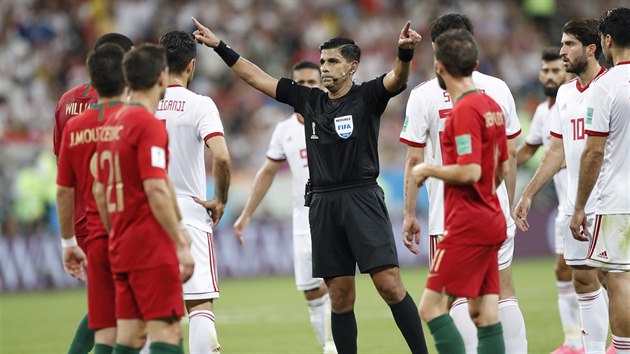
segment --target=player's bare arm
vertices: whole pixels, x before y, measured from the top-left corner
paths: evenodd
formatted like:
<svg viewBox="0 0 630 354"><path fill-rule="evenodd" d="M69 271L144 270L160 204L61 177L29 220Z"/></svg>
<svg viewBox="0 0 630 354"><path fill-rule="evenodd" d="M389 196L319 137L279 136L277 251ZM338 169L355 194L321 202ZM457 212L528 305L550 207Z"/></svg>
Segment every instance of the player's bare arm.
<svg viewBox="0 0 630 354"><path fill-rule="evenodd" d="M58 217L59 221L62 240L64 270L70 275L80 280L85 281L84 266L87 262L85 255L76 242L74 234L74 224L73 220L74 210L74 188L71 188L58 185L57 188L57 197L56 195Z"/></svg>
<svg viewBox="0 0 630 354"><path fill-rule="evenodd" d="M399 50L406 53L410 56L408 61L404 61L400 59L400 55L395 59L394 68L383 78L383 84L386 90L390 92L396 92L408 81L411 65L411 57L413 56L413 52L416 46L420 42L422 38L415 30L411 29L411 22L408 20L401 31L398 41L398 46Z"/></svg>
<svg viewBox="0 0 630 354"><path fill-rule="evenodd" d="M215 198L211 200L205 201L195 197L194 201L205 207L210 214L214 225L218 225L222 217L228 198L228 194L231 178L231 160L225 140L223 136L215 136L206 142L213 155L213 173L215 184Z"/></svg>
<svg viewBox="0 0 630 354"><path fill-rule="evenodd" d="M414 241L417 246L420 242L420 226L416 216L416 207L419 188L417 183L415 183L411 172L413 167L424 162L424 148L408 146L407 151L407 157L405 166L404 183L404 195L403 222L402 233L404 245L414 254L418 254L418 250L414 243Z"/></svg>
<svg viewBox="0 0 630 354"><path fill-rule="evenodd" d="M275 99L276 91L278 80L270 76L256 65L241 56L230 66L236 74L248 84L254 88ZM193 34L198 42L212 48L216 51L221 50L220 45L221 42L212 31L200 23L193 17L192 19L197 29Z"/></svg>
<svg viewBox="0 0 630 354"><path fill-rule="evenodd" d="M522 194L520 199L515 208L513 213L517 227L522 231L526 231L530 228L527 220L527 216L531 206L532 199L553 177L562 167L564 163L564 148L562 144L562 140L552 136L549 148L545 153L542 160L535 173L532 179L526 187Z"/></svg>
<svg viewBox="0 0 630 354"><path fill-rule="evenodd" d="M258 171L255 177L251 195L250 195L245 204L243 211L233 225L236 237L241 245L244 243L243 235L245 230L248 226L251 216L255 211L262 200L268 191L282 163L280 162L267 159L263 165Z"/></svg>
<svg viewBox="0 0 630 354"><path fill-rule="evenodd" d="M100 217L102 221L106 231L109 233L111 229L111 226L107 209L105 190L104 185L95 180L93 184L92 190Z"/></svg>
<svg viewBox="0 0 630 354"><path fill-rule="evenodd" d="M481 177L481 166L478 164L457 164L441 166L422 163L412 168L412 175L418 186L422 185L428 177L433 177L442 180L446 183L456 185L470 185L479 181Z"/></svg>
<svg viewBox="0 0 630 354"><path fill-rule="evenodd" d="M575 205L575 209L570 227L573 236L576 240L583 241L589 241L589 231L587 225L587 221L584 210L587 201L595 185L601 169L607 137L593 136L589 134L581 158L578 184L578 188Z"/></svg>
<svg viewBox="0 0 630 354"><path fill-rule="evenodd" d="M538 150L540 146L538 145L530 145L526 143L519 147L516 152L516 160L518 165L523 164L529 161L532 157Z"/></svg>
<svg viewBox="0 0 630 354"><path fill-rule="evenodd" d="M517 161L516 152L516 139L507 139L508 155L508 169L507 173L504 177L508 194L508 204L510 209L512 209L514 201L516 186Z"/></svg>
<svg viewBox="0 0 630 354"><path fill-rule="evenodd" d="M497 186L505 179L509 172L510 167L509 165L509 161L503 161L498 167L495 172L495 186Z"/></svg>

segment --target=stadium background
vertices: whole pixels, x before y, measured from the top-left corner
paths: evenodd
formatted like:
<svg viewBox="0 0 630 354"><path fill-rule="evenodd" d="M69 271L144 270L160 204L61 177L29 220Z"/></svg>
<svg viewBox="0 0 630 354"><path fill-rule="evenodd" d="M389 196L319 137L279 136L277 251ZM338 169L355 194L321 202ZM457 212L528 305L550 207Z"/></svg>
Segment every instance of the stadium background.
<svg viewBox="0 0 630 354"><path fill-rule="evenodd" d="M584 17L598 18L608 7L630 6L630 1L549 0L477 1L328 0L298 1L244 0L222 1L132 0L9 0L0 2L0 210L0 331L0 352L5 352L11 318L7 316L9 304L29 291L82 286L64 273L61 264L54 199L56 169L51 140L55 104L64 91L87 80L85 58L97 37L106 32L115 31L129 36L135 43L156 42L160 35L175 29L193 32L190 17L194 15L243 55L276 77L287 76L293 62L305 59L318 62L318 44L335 35L351 37L362 47L363 56L356 78L360 83L390 70L396 51L396 38L406 19L424 36L416 51L408 90L391 101L383 117L380 136L381 184L385 189L395 234L399 234L402 211L402 182L406 147L398 141L410 89L433 76L432 55L428 25L438 15L450 12L462 12L473 20L480 49L481 71L505 79L514 94L523 130L519 143L523 142L534 109L543 97L537 79L541 48L559 44L562 26L569 18ZM246 236L246 244L241 248L234 239L231 225L240 212L250 190L254 174L264 160L268 142L274 125L291 114L290 110L250 88L236 77L211 50L199 46L197 71L191 89L214 98L221 113L233 162L233 177L228 207L217 232L218 265L221 278L290 274L292 270L290 222L291 206L286 191L291 190L289 170L284 168L257 212ZM531 219L532 231L517 236L517 257L551 257L551 235L555 198L549 186L535 202ZM418 267L426 264L426 251L419 257L413 256L398 244L402 267ZM548 312L553 313L555 302L551 263L541 261L548 266L543 274L550 290ZM519 168L518 189L523 188L533 172L540 154L529 165ZM426 229L426 197L419 199L420 224ZM414 281L418 300L423 283L413 277L406 282ZM213 194L211 172L208 168L208 198ZM293 302L301 299L286 286L285 291ZM241 282L223 282L224 294L230 285ZM538 272L524 276L536 280ZM530 268L542 269L537 263Z"/></svg>

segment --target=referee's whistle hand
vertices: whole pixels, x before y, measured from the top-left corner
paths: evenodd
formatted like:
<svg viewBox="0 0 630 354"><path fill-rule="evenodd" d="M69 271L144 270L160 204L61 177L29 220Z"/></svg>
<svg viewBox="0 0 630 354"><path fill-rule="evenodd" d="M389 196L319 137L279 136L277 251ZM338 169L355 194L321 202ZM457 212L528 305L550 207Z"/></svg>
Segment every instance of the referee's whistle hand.
<svg viewBox="0 0 630 354"><path fill-rule="evenodd" d="M420 241L420 227L418 222L415 217L410 217L404 216L403 226L402 233L403 238L403 242L407 249L414 254L418 254L418 248L414 245L419 245Z"/></svg>

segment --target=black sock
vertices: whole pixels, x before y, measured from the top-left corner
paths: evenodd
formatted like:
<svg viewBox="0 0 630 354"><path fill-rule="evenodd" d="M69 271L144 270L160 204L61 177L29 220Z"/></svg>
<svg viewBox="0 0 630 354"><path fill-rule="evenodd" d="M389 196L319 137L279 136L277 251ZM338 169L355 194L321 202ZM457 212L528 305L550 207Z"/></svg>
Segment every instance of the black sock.
<svg viewBox="0 0 630 354"><path fill-rule="evenodd" d="M331 325L333 338L335 342L335 345L339 354L357 354L357 339L358 333L355 315L353 311L344 313L339 314L332 312L331 315Z"/></svg>
<svg viewBox="0 0 630 354"><path fill-rule="evenodd" d="M390 306L393 316L398 327L405 339L412 353L417 354L424 354L428 353L420 319L418 314L418 310L411 296L407 293L404 299L398 303Z"/></svg>

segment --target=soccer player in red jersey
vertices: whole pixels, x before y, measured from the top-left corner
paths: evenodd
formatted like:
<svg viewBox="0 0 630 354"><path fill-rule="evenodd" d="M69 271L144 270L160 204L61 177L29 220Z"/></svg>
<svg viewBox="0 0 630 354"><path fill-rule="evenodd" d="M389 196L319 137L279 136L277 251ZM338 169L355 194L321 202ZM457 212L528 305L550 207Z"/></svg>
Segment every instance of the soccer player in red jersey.
<svg viewBox="0 0 630 354"><path fill-rule="evenodd" d="M64 247L64 267L72 275L85 281L82 267L85 260L84 252L69 239L72 234L74 193L80 193L86 203L86 213L88 232L84 247L87 254L88 272L88 298L89 328L95 330L94 338L96 353L111 353L116 334L116 320L114 316L114 286L108 258L108 234L100 218L92 192L96 171L96 144L103 131L101 127L109 115L114 114L123 106L121 99L125 89L125 82L122 69L123 49L115 44L108 43L98 47L89 56L87 62L91 83L98 93L99 99L97 104L93 105L82 113L68 122L64 130L59 153L57 183L58 187L57 198L59 218Z"/></svg>
<svg viewBox="0 0 630 354"><path fill-rule="evenodd" d="M154 114L159 101L163 98L168 84L168 68L166 64L166 51L162 46L144 45L128 53L123 60L123 68L130 91L130 103L108 119L103 126L97 146L97 184L94 191L98 208L105 225L110 228L109 255L114 280L116 299L115 305L118 331L114 353L139 353L146 339L146 330L152 342L150 346L151 353L183 353L180 343L182 339L182 332L179 321L184 312L184 305L182 297L182 280L186 280L192 275L194 264L190 251L190 239L182 223L173 188L167 176L168 150L168 138L164 124L155 118Z"/></svg>
<svg viewBox="0 0 630 354"><path fill-rule="evenodd" d="M64 128L69 121L98 101L97 93L92 84L88 82L75 87L63 94L58 103L55 112L55 117L53 139L53 149L55 156L59 157L60 149L62 142L62 136ZM85 210L86 206L85 202L81 193L74 193L74 234L76 238L70 238L66 244L70 246L77 242L79 247L83 249L85 240L88 234L88 228ZM88 329L88 319L86 314L79 323L68 351L69 354L84 354L90 352L94 344L94 332ZM115 33L107 33L97 39L94 48L97 48L102 45L108 43L113 43L119 45L125 51L129 51L133 46L133 42L127 37L121 34ZM64 251L64 260L72 254Z"/></svg>
<svg viewBox="0 0 630 354"><path fill-rule="evenodd" d="M478 343L478 353L505 353L505 346L498 314L499 289L498 252L506 236L506 223L496 191L508 168L507 162L508 158L504 113L495 101L477 89L473 82L471 75L477 64L477 46L471 34L467 30L457 29L442 33L435 41L435 70L441 87L447 90L455 102L451 116L447 119L443 137L443 166L420 164L413 168L412 175L418 185L431 176L445 181L445 232L443 240L438 244L419 309L420 317L428 323L439 353L465 353L462 337L448 313L450 303L457 297L467 297L471 318L477 327Z"/></svg>

